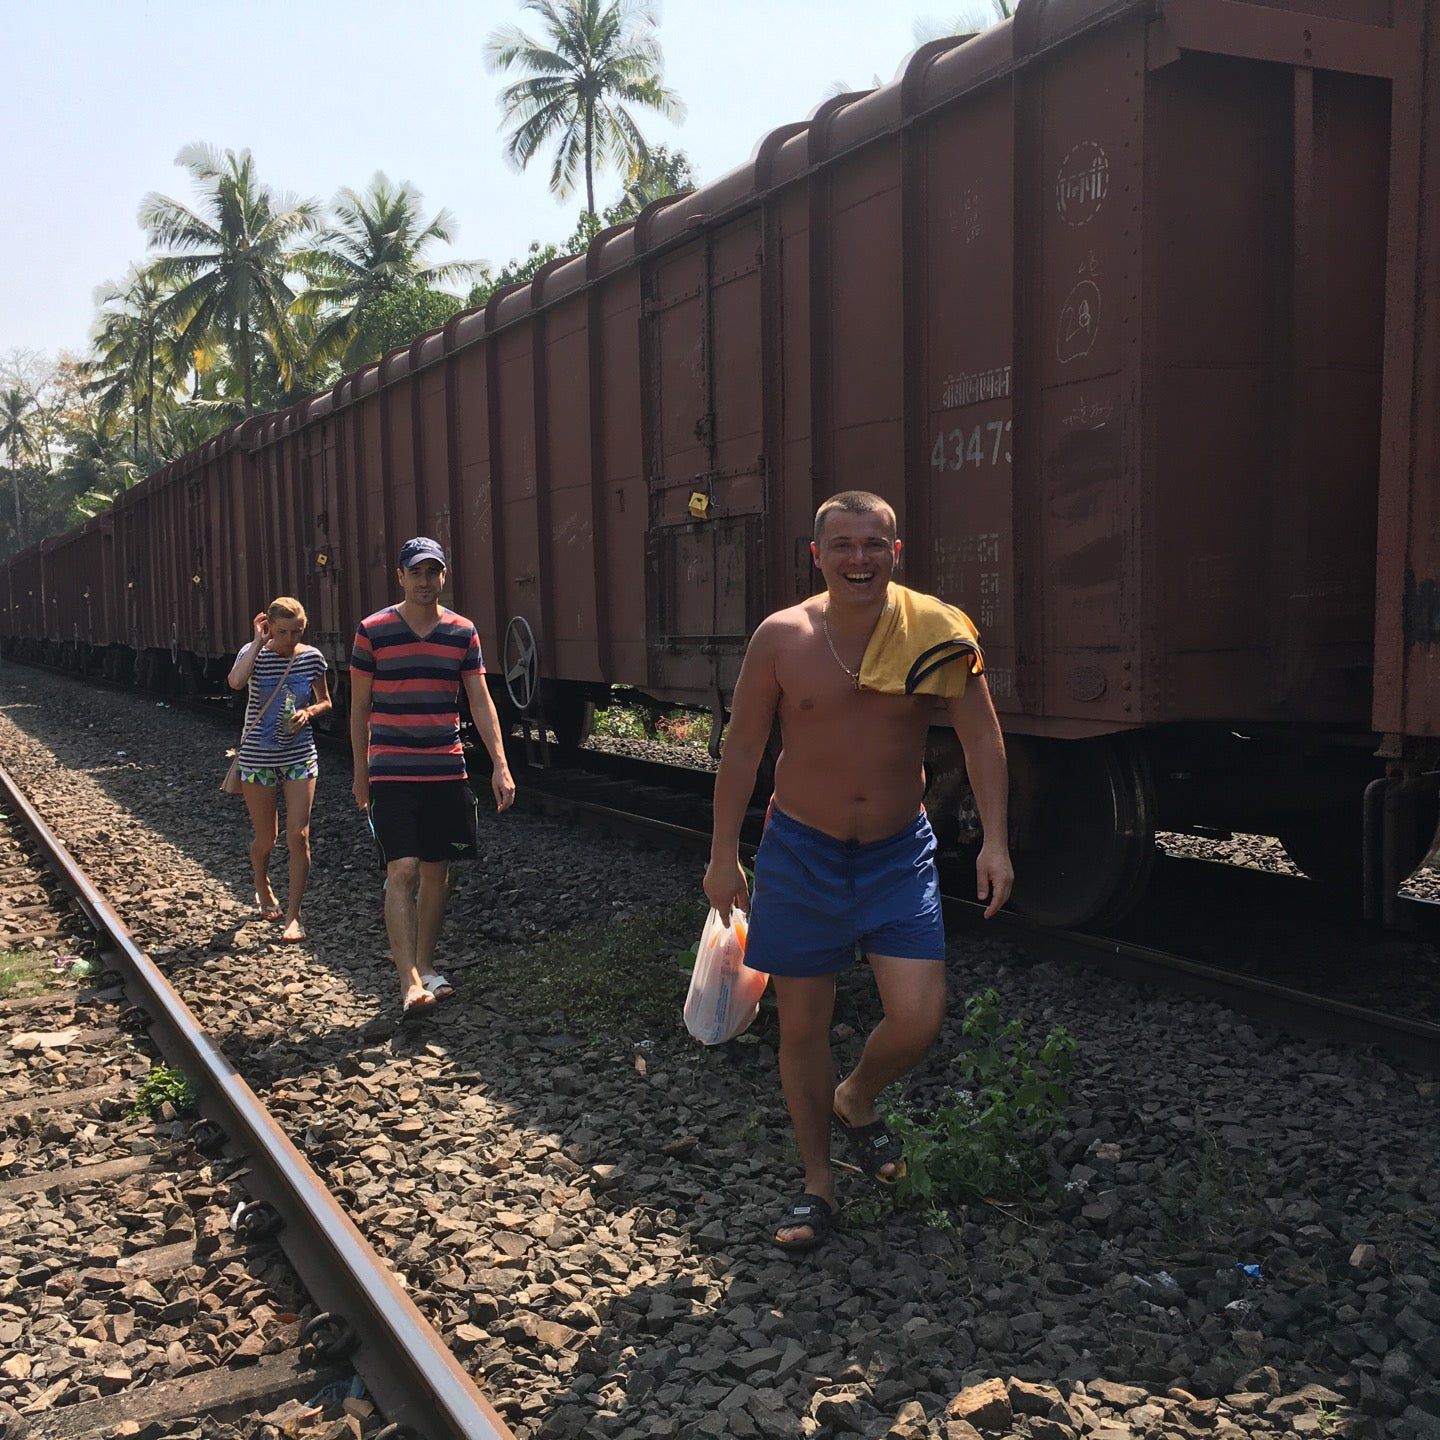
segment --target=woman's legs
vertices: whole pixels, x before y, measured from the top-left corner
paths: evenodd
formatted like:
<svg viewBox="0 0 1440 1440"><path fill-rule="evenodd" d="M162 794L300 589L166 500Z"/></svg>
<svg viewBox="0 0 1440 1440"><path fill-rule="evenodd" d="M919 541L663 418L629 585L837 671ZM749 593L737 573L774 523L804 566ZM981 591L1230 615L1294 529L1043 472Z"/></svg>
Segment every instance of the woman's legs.
<svg viewBox="0 0 1440 1440"><path fill-rule="evenodd" d="M250 856L257 900L263 914L278 909L278 903L268 878L268 863L277 839L277 787L242 781L244 799L252 822L253 836L250 848Z"/></svg>
<svg viewBox="0 0 1440 1440"><path fill-rule="evenodd" d="M286 780L284 784L287 844L289 852L289 875L285 926L281 939L287 941L303 940L305 935L299 916L310 869L310 825L316 781L313 777L302 780Z"/></svg>

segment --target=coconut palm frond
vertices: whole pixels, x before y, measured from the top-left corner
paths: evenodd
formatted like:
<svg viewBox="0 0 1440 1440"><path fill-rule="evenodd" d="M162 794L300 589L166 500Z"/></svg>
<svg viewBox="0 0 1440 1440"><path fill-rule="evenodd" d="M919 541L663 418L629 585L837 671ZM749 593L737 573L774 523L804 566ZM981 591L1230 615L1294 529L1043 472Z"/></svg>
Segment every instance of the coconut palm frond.
<svg viewBox="0 0 1440 1440"><path fill-rule="evenodd" d="M616 115L614 101L647 107L674 121L684 119L685 105L662 81L663 56L655 31L657 23L655 7L633 0L526 0L521 9L537 18L539 38L514 25L494 31L484 51L488 67L495 72L517 72L520 77L503 89L498 99L509 135L504 150L508 162L522 171L546 146L554 146L549 185L560 199L573 192L583 165L587 213L595 213L594 175L597 163L627 170L645 155L645 141L632 114Z"/></svg>

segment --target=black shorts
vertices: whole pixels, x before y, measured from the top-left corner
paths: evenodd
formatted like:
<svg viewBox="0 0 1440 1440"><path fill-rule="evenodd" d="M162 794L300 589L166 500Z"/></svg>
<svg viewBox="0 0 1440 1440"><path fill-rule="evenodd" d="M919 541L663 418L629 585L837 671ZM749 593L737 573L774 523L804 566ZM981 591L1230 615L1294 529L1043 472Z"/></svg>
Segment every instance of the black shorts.
<svg viewBox="0 0 1440 1440"><path fill-rule="evenodd" d="M477 799L466 780L445 781L383 781L372 784L368 820L384 863L408 857L433 862L470 858L477 852Z"/></svg>

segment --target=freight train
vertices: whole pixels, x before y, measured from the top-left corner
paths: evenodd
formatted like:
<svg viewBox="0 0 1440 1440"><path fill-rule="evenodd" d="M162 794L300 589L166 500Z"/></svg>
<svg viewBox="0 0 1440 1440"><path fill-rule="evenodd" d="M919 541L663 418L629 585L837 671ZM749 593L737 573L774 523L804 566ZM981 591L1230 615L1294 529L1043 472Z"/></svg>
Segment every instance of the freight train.
<svg viewBox="0 0 1440 1440"><path fill-rule="evenodd" d="M764 614L813 590L807 543L816 502L846 487L878 490L894 503L906 545L902 579L963 606L978 622L1012 759L1016 907L1047 924L1105 923L1136 901L1154 860L1156 830L1275 833L1309 874L1365 893L1372 913L1394 918L1396 889L1434 840L1440 721L1440 330L1440 16L1422 0L1021 0L1015 17L981 34L922 45L888 86L827 99L807 120L768 133L738 170L601 233L591 246L286 411L248 420L125 493L103 516L13 558L0 583L2 650L153 685L216 686L265 597L300 594L339 677L335 723L343 724L347 648L355 620L392 596L396 545L412 533L436 534L453 554L451 603L480 624L502 706L536 715L568 747L615 687L724 715L746 640ZM974 843L975 820L956 746L935 731L928 804L951 845Z"/></svg>

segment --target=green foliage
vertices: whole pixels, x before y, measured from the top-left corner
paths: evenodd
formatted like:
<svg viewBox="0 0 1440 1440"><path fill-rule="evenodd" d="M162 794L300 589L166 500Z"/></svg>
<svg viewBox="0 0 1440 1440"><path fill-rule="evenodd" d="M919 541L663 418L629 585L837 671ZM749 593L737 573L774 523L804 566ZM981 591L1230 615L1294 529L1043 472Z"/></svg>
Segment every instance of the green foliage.
<svg viewBox="0 0 1440 1440"><path fill-rule="evenodd" d="M580 212L575 229L564 242L543 244L533 240L524 256L509 261L496 272L482 264L477 282L470 290L466 303L471 309L483 306L493 294L513 285L530 281L542 267L557 259L584 253L602 229L632 221L646 205L656 199L692 188L695 182L692 166L684 151L658 146L649 149L630 168L623 192L615 204L606 208L601 216L587 210Z"/></svg>
<svg viewBox="0 0 1440 1440"><path fill-rule="evenodd" d="M196 1096L182 1072L162 1064L153 1067L142 1081L135 1101L128 1113L129 1119L154 1118L167 1101L176 1111L182 1113L194 1106Z"/></svg>
<svg viewBox="0 0 1440 1440"><path fill-rule="evenodd" d="M1284 1183L1268 1157L1228 1143L1197 1115L1189 1151L1181 1165L1167 1169L1155 1185L1155 1203L1162 1231L1175 1246L1189 1247L1200 1237L1210 1246L1225 1248L1242 1244L1242 1235L1258 1227L1263 1229L1268 1219L1264 1198Z"/></svg>
<svg viewBox="0 0 1440 1440"><path fill-rule="evenodd" d="M662 713L648 706L616 703L596 713L594 734L617 738L655 740L703 749L708 747L713 721L708 712L673 707Z"/></svg>
<svg viewBox="0 0 1440 1440"><path fill-rule="evenodd" d="M481 266L478 280L469 292L466 303L471 308L478 308L486 304L492 295L513 285L530 281L544 266L557 259L583 253L602 228L599 219L589 211L581 212L576 228L562 244L532 241L525 255L511 260L498 271L493 271L487 266Z"/></svg>
<svg viewBox="0 0 1440 1440"><path fill-rule="evenodd" d="M549 1014L562 1011L567 1025L613 1035L618 1025L626 1037L648 1029L673 1028L678 1022L688 977L682 977L674 961L681 938L699 934L705 915L698 901L688 901L619 922L607 915L506 953L486 977L487 988L504 993L506 1013Z"/></svg>
<svg viewBox="0 0 1440 1440"><path fill-rule="evenodd" d="M543 147L553 143L556 149L548 184L561 200L573 192L583 171L587 211L595 213L594 172L609 163L633 171L648 151L631 107L642 105L678 121L684 118L684 104L662 81L663 56L656 35L658 20L648 0L525 0L522 7L539 17L544 33L538 40L513 25L494 32L486 45L487 66L495 72L515 71L521 77L503 89L498 99L511 133L504 154L522 172Z"/></svg>
<svg viewBox="0 0 1440 1440"><path fill-rule="evenodd" d="M916 45L922 45L935 39L974 34L984 31L1012 16L1015 10L1015 0L968 0L962 8L943 18L925 17L913 22L912 31Z"/></svg>
<svg viewBox="0 0 1440 1440"><path fill-rule="evenodd" d="M147 272L168 295L159 310L160 322L173 322L178 329L177 351L187 357L218 335L236 360L246 414L254 409L256 366L262 355L271 359L283 384L291 384L295 346L289 309L297 297L290 278L314 271L314 253L300 247L321 222L317 203L280 194L259 181L249 150L221 152L201 143L181 149L176 162L191 173L200 199L196 209L154 192L143 200L139 217L152 248L164 252L151 262Z"/></svg>
<svg viewBox="0 0 1440 1440"><path fill-rule="evenodd" d="M593 731L597 735L628 739L642 739L653 738L654 727L646 710L626 705L612 705L606 709L596 711Z"/></svg>
<svg viewBox="0 0 1440 1440"><path fill-rule="evenodd" d="M708 747L713 723L712 716L709 712L676 709L661 717L656 726L659 737L673 744L684 745L704 749Z"/></svg>
<svg viewBox="0 0 1440 1440"><path fill-rule="evenodd" d="M48 358L17 349L0 356L0 558L93 517L146 475L196 449L255 411L274 411L336 382L340 375L439 328L467 302L436 287L477 277L468 304L482 306L496 290L530 279L549 261L584 251L603 227L628 220L653 199L694 183L684 152L638 144L609 158L625 170L625 190L601 216L584 210L564 242L532 246L496 272L468 261L437 261L431 250L454 240L454 218L444 209L428 214L414 185L376 173L364 189L341 188L325 213L313 200L295 200L261 182L250 153L187 145L176 160L195 182L196 198L188 204L155 193L144 198L140 218L155 254L102 288L91 347L85 358ZM606 0L562 0L554 15L577 36L589 25L610 58L629 52L641 71L648 49L625 38L632 27L644 42L654 23ZM621 79L646 91L649 82L637 72Z"/></svg>
<svg viewBox="0 0 1440 1440"><path fill-rule="evenodd" d="M412 285L392 291L361 306L356 319L357 339L352 351L358 363L374 360L394 349L407 345L426 332L439 329L462 307L462 301L456 296L421 285Z"/></svg>
<svg viewBox="0 0 1440 1440"><path fill-rule="evenodd" d="M0 952L0 997L7 997L22 991L36 991L45 989L53 973L43 952L25 949Z"/></svg>
<svg viewBox="0 0 1440 1440"><path fill-rule="evenodd" d="M989 990L968 999L962 1031L969 1045L958 1061L959 1081L946 1100L924 1114L900 1105L889 1116L889 1124L904 1142L909 1173L896 1185L896 1201L923 1207L944 1224L944 1208L980 1198L1023 1194L1034 1189L1044 1175L1043 1144L1055 1129L1067 1100L1076 1046L1063 1027L1052 1031L1036 1051L1018 1018L1002 1023L995 991Z"/></svg>
<svg viewBox="0 0 1440 1440"><path fill-rule="evenodd" d="M470 308L483 307L493 294L515 284L530 281L543 266L569 252L552 243L542 246L539 241L532 241L525 256L511 260L498 271L492 272L488 266L482 267L480 277L470 291L466 303Z"/></svg>
<svg viewBox="0 0 1440 1440"><path fill-rule="evenodd" d="M475 264L461 260L429 265L426 252L433 243L453 241L454 218L444 209L427 219L422 213L422 194L409 182L392 183L383 172L376 172L364 193L345 186L333 202L334 222L321 234L310 265L313 283L297 300L291 311L318 318L311 351L327 359L338 358L344 370L352 370L406 341L404 337L385 345L386 335L376 337L365 323L377 301L401 291L414 291L418 297L438 294L434 286L471 277ZM409 332L411 338L444 322L445 317ZM438 307L426 301L417 308L434 312Z"/></svg>
<svg viewBox="0 0 1440 1440"><path fill-rule="evenodd" d="M632 220L649 204L658 199L694 188L695 178L689 158L682 149L671 151L667 146L653 146L631 167L620 202L604 211L604 223L608 226Z"/></svg>

